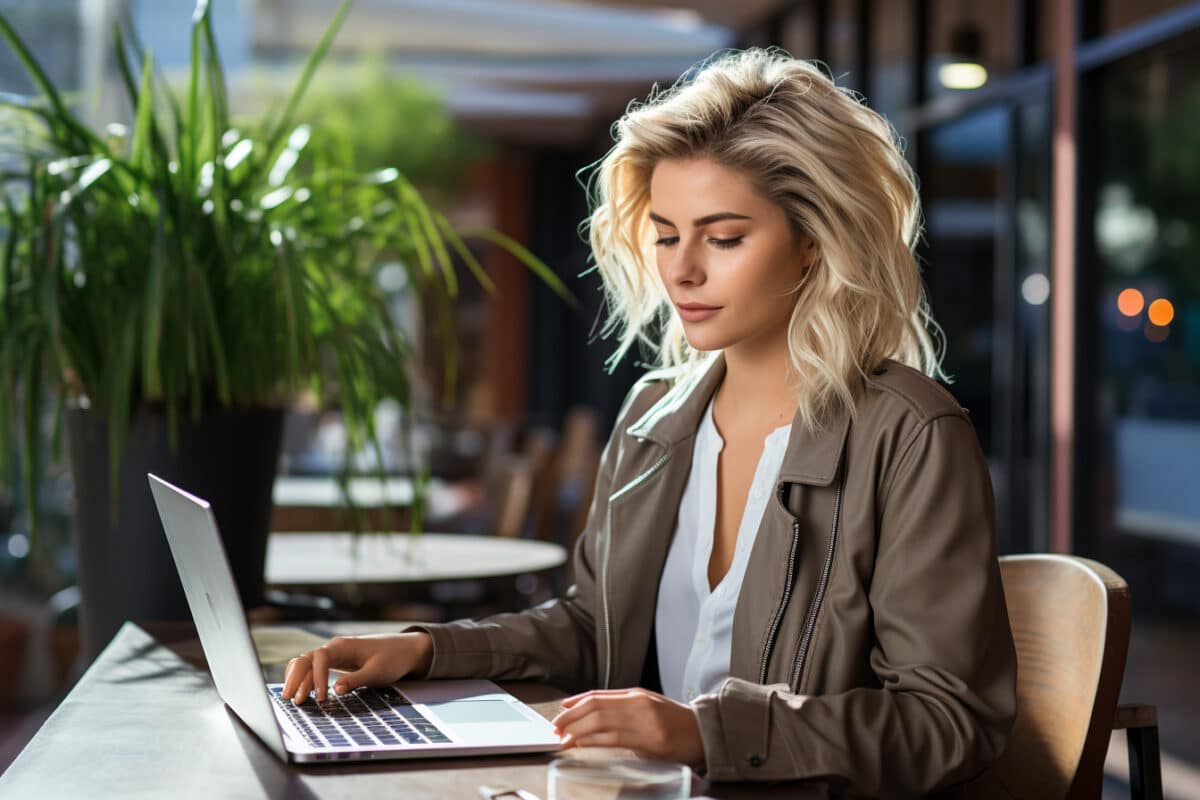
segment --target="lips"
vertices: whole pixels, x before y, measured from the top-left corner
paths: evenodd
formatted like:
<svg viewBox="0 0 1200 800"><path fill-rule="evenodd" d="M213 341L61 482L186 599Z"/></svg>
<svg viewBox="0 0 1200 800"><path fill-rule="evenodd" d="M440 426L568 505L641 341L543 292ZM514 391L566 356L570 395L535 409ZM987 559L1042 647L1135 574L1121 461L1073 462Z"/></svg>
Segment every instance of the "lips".
<svg viewBox="0 0 1200 800"><path fill-rule="evenodd" d="M697 303L683 303L675 305L679 314L682 319L687 322L701 322L710 318L720 311L722 307L709 306Z"/></svg>

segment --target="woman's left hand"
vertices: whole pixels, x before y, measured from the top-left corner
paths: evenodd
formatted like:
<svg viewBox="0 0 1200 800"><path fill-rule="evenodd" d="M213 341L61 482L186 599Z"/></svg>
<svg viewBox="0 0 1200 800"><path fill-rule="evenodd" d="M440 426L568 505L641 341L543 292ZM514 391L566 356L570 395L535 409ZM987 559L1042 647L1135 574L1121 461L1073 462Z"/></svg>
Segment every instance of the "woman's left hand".
<svg viewBox="0 0 1200 800"><path fill-rule="evenodd" d="M641 688L622 690L594 690L570 697L561 702L565 709L551 721L563 740L563 749L575 746L597 746L622 747L634 750L639 754L686 764L697 770L704 770L705 758L697 717L690 706Z"/></svg>

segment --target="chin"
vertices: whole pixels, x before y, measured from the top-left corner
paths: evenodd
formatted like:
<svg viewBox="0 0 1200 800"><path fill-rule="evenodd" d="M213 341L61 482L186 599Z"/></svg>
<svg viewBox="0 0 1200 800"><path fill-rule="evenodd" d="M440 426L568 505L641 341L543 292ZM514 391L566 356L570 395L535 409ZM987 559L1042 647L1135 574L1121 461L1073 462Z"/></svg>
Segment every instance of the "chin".
<svg viewBox="0 0 1200 800"><path fill-rule="evenodd" d="M729 343L729 337L713 333L690 330L685 326L683 334L691 350L701 352L710 352L725 349Z"/></svg>

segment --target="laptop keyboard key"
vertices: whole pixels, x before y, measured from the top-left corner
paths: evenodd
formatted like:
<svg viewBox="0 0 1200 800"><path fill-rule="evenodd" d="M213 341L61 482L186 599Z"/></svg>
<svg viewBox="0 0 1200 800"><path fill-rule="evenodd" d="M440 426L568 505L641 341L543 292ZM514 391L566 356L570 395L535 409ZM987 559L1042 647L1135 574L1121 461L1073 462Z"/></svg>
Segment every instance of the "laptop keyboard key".
<svg viewBox="0 0 1200 800"><path fill-rule="evenodd" d="M307 741L315 747L348 747L352 744L362 747L405 744L450 743L451 739L414 708L411 703L392 687L364 688L345 695L330 695L322 702L307 702L298 706L282 698L277 686L271 690L272 699L278 704Z"/></svg>

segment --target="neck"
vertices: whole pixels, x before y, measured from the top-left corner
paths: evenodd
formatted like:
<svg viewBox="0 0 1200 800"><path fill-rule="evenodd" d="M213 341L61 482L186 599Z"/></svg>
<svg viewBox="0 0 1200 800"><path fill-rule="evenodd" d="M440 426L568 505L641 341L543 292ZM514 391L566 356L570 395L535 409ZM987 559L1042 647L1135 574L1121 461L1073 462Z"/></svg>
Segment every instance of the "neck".
<svg viewBox="0 0 1200 800"><path fill-rule="evenodd" d="M740 343L724 351L726 371L715 400L727 413L722 416L754 421L772 428L791 423L796 409L796 389L792 375L786 335L767 343Z"/></svg>

